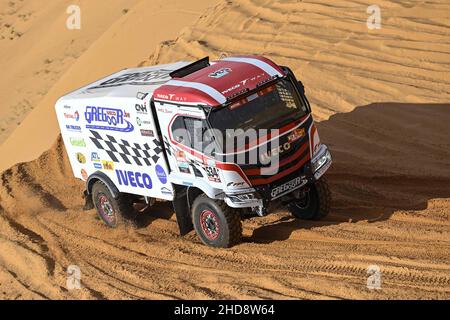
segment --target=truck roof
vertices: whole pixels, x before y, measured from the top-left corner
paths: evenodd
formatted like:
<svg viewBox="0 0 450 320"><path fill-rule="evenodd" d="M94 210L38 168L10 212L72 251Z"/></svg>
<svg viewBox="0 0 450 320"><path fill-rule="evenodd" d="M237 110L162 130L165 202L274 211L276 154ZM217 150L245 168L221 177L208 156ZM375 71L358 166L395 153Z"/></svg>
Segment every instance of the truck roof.
<svg viewBox="0 0 450 320"><path fill-rule="evenodd" d="M183 76L177 75L176 71L193 64L189 62L179 62L148 67L124 69L67 94L60 101L109 97L126 98L136 98L143 99L152 94L154 99L164 102L178 103L188 105L197 105L218 106L245 90L252 90L259 84L267 81L276 76L280 77L284 75L283 70L269 59L259 56L238 56L224 58L217 61L208 62L198 70Z"/></svg>
<svg viewBox="0 0 450 320"><path fill-rule="evenodd" d="M170 73L189 64L189 62L177 62L175 63L159 65L148 67L132 68L124 69L76 90L65 95L61 100L69 100L86 99L108 97L126 97L134 98L140 94L147 96L153 94L154 90L168 81L171 80Z"/></svg>
<svg viewBox="0 0 450 320"><path fill-rule="evenodd" d="M195 104L213 106L219 106L243 91L255 89L259 83L263 83L276 77L280 77L284 76L283 70L277 65L269 59L259 56L237 56L224 58L220 60L211 62L211 65L179 78L175 78L162 85L154 91L154 99L168 102L186 104Z"/></svg>

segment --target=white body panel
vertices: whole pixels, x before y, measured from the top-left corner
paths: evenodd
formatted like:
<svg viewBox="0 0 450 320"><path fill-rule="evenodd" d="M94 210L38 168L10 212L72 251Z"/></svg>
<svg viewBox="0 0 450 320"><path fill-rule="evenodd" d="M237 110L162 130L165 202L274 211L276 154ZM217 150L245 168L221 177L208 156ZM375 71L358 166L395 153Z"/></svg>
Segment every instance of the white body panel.
<svg viewBox="0 0 450 320"><path fill-rule="evenodd" d="M55 108L63 139L73 171L75 177L85 180L95 172L100 171L107 175L121 192L169 200L173 200L173 193L172 186L169 180L169 168L163 154L163 144L158 137L156 123L151 110L150 100L155 89L170 79L169 73L187 64L181 61L180 63L135 69L126 69L75 91L59 99L56 104Z"/></svg>

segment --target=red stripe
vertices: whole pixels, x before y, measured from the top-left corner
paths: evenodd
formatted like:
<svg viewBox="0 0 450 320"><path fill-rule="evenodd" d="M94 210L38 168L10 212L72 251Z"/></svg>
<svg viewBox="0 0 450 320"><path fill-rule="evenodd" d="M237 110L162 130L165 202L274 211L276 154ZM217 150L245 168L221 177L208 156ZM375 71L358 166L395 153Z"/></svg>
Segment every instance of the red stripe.
<svg viewBox="0 0 450 320"><path fill-rule="evenodd" d="M268 184L289 174L299 169L310 159L308 155L302 159L295 165L288 169L282 172L265 179L264 178L256 179L252 179L251 182L253 186L255 186L263 184Z"/></svg>
<svg viewBox="0 0 450 320"><path fill-rule="evenodd" d="M293 161L297 160L298 157L307 149L308 145L308 143L304 143L300 148L300 149L295 152L294 154L287 158L279 162L279 167L281 167ZM256 175L260 174L261 168L257 168L253 169L250 169L244 170L245 174L250 175Z"/></svg>
<svg viewBox="0 0 450 320"><path fill-rule="evenodd" d="M243 147L239 148L238 148L233 152L238 152L246 150L255 146L266 142L272 138L272 134L270 131L268 134L248 143ZM292 129L308 118L310 114L308 114L303 117L295 121L294 121L279 129L279 134L273 137L274 138L278 137L282 135L288 131Z"/></svg>
<svg viewBox="0 0 450 320"><path fill-rule="evenodd" d="M241 166L235 165L237 164L227 163L217 162L216 164L217 168L227 171L233 171L239 174L244 181L250 186L251 186L251 184L246 175L245 175L240 167Z"/></svg>
<svg viewBox="0 0 450 320"><path fill-rule="evenodd" d="M314 150L313 151L314 145L314 134L316 130L316 128L314 122L311 125L310 135L309 139L310 145L310 155L312 158L312 154Z"/></svg>

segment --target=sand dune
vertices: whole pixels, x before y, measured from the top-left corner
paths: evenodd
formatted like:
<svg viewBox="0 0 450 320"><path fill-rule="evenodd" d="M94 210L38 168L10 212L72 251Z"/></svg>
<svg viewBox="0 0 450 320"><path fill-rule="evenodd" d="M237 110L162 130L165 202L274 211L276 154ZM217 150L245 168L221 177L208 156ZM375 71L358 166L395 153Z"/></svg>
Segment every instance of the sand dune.
<svg viewBox="0 0 450 320"><path fill-rule="evenodd" d="M450 120L449 105L393 104L374 104L357 108L353 112L337 114L319 124L319 129L324 139L331 145L335 159L335 165L329 175L334 195L333 212L324 222L295 221L285 212L244 221L244 243L229 250L217 250L203 246L193 233L184 238L179 237L175 218L169 203L161 203L140 217L140 228L107 229L96 217L94 211L82 212L82 183L63 178L72 174L60 140L37 161L15 166L2 174L1 205L2 248L7 248L0 256L0 290L6 298L170 298L212 298L217 299L240 298L309 298L314 299L333 298L448 298L450 294L450 242L449 195L450 172L441 159L449 155L449 148L426 159L422 150L432 150L444 142L448 145L449 127L444 125ZM409 136L417 148L397 138L389 143L393 151L382 152L376 158L367 150L384 149L386 132L399 135L404 130L401 124L405 119L414 124L409 131ZM83 273L83 290L65 291L65 270L69 264L79 265ZM367 267L374 264L381 266L383 289L374 293L366 289ZM442 131L436 132L432 126L415 121L418 112L425 119L441 119L436 124ZM373 121L381 110L390 121ZM401 153L410 151L411 159L402 158L402 167L398 160ZM410 171L417 159L421 164L421 170ZM342 147L342 140L353 142ZM442 166L442 172L437 172L436 165ZM367 140L372 141L371 149L367 145Z"/></svg>
<svg viewBox="0 0 450 320"><path fill-rule="evenodd" d="M71 172L61 139L36 160L15 165L0 175L0 298L82 298L87 299L118 298L210 298L217 299L240 298L261 299L274 298L341 299L450 298L450 125L449 83L450 53L449 5L444 2L380 1L383 29L368 31L365 26L367 5L357 1L297 1L240 1L223 1L204 12L194 25L184 28L176 39L162 43L157 49L120 62L134 61L142 65L226 54L261 53L282 64L291 66L304 83L313 106L322 140L330 146L335 162L328 175L334 197L331 215L324 222L295 221L284 211L262 218L244 220L244 242L226 251L202 246L193 233L179 238L174 213L168 203L160 203L139 218L139 228L108 229L96 218L94 210L82 212L82 183L70 178ZM75 82L85 82L76 65L87 65L100 56L96 48L111 48L111 36L103 36L79 59L47 98L70 85L69 76L73 71ZM83 289L67 291L66 286L66 267L72 264L81 266ZM382 272L382 290L370 291L366 287L368 265L379 265ZM89 78L114 66L113 60L85 76ZM42 102L39 109L48 120L51 108ZM115 30L126 28L132 22L122 17ZM14 134L4 150L13 150ZM54 138L52 128L45 142Z"/></svg>
<svg viewBox="0 0 450 320"><path fill-rule="evenodd" d="M67 7L75 2L69 0L57 1L47 1L41 0L21 1L12 0L0 2L0 67L2 74L0 81L0 145L25 118L28 114L46 95L51 87L61 76L109 27L113 23L124 15L124 10L135 4L139 0L113 0L108 2L108 6L104 6L101 1L79 1L82 17L81 30L70 30L66 28L66 20L69 16L66 12Z"/></svg>
<svg viewBox="0 0 450 320"><path fill-rule="evenodd" d="M45 96L34 100L38 104L33 108L29 107L26 111L32 110L19 126L8 137L0 146L0 170L4 170L16 163L36 159L39 155L50 147L57 137L59 131L54 114L54 103L61 96L88 83L119 70L129 67L135 67L150 54L161 41L175 38L182 29L194 22L208 6L214 5L215 1L205 0L186 1L170 0L135 1L116 0L117 4L114 6L108 2L108 9L103 12L106 1L90 1L86 0L81 7L82 12L95 12L99 15L106 14L115 7L120 8L120 16L113 16L103 33L97 33L97 39L84 49L79 58L73 61L64 73L46 84L52 87L45 89L40 82L35 85L36 89L45 92ZM17 86L23 90L26 85L17 78ZM63 28L62 32L57 33L58 37L64 39L66 32ZM90 30L94 27L82 25L82 30ZM12 104L7 114L14 114L14 108ZM64 6L60 14L67 17ZM35 81L35 77L29 75L29 81ZM51 52L45 52L45 55L53 54L53 50L50 46ZM67 54L63 51L59 55L63 57ZM122 8L128 8L125 15ZM58 23L64 25L64 19ZM10 123L7 117L5 123ZM7 90L4 95L10 94ZM61 49L67 50L63 45Z"/></svg>

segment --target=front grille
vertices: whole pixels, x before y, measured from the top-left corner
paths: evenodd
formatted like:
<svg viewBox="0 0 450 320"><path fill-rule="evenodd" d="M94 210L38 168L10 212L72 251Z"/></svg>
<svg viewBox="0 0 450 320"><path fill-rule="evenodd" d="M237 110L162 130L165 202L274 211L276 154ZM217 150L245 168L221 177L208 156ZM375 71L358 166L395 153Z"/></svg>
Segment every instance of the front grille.
<svg viewBox="0 0 450 320"><path fill-rule="evenodd" d="M280 155L279 160L279 167L277 171L272 173L269 175L261 175L261 169L265 166L251 165L241 165L241 167L253 186L271 183L301 169L310 159L309 145L309 141L306 137L294 145L291 150L285 154Z"/></svg>

